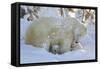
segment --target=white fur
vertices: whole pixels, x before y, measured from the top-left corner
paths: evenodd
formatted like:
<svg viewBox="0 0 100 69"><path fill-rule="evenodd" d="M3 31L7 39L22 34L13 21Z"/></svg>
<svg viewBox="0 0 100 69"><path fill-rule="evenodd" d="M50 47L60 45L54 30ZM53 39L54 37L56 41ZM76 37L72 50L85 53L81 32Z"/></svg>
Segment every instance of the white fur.
<svg viewBox="0 0 100 69"><path fill-rule="evenodd" d="M86 34L86 26L85 28L84 24L81 23L77 20L75 18L67 17L64 19L60 19L62 20L52 17L42 17L37 20L34 20L33 22L29 27L26 32L25 37L25 42L26 44L30 44L36 47L44 47L43 44L45 43L47 47L46 48L48 51L54 54L56 53L54 52L53 52L55 48L57 54L61 54L71 50L72 43L76 41L79 41L80 37L81 37ZM59 46L57 47L53 47L53 46L57 45Z"/></svg>

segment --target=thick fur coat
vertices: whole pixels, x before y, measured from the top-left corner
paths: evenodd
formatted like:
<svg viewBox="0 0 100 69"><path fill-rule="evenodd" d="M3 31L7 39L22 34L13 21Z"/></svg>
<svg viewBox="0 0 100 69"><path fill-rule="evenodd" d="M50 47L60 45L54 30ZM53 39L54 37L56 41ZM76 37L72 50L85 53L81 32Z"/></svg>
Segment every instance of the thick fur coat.
<svg viewBox="0 0 100 69"><path fill-rule="evenodd" d="M31 46L39 47L43 48L43 47L48 51L54 54L62 54L71 50L74 47L72 47L75 42L78 43L80 38L84 36L86 33L86 29L85 25L81 23L77 20L76 19L71 17L67 17L63 19L51 17L42 17L38 19L33 21L32 25L31 23L30 25L26 31L25 38L25 43L28 44L33 45Z"/></svg>

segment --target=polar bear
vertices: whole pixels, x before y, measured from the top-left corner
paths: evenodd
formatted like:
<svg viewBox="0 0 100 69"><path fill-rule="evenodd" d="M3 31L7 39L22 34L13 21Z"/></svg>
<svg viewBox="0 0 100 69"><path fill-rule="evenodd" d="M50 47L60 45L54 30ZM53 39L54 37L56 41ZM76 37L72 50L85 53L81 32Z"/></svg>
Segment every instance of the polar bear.
<svg viewBox="0 0 100 69"><path fill-rule="evenodd" d="M33 22L28 28L26 31L25 38L25 43L28 44L29 44L35 47L45 48L48 51L54 54L62 54L66 52L70 51L73 45L72 44L79 42L79 39L86 34L86 29L85 25L84 25L74 18L70 17L66 17L65 19L63 18L64 19L60 19L53 17L42 17L38 19L33 21Z"/></svg>

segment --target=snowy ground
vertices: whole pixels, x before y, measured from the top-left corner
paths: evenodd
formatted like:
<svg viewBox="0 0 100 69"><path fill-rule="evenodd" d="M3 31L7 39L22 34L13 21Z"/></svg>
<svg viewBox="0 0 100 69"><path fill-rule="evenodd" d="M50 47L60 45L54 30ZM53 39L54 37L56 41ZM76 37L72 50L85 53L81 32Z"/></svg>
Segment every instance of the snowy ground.
<svg viewBox="0 0 100 69"><path fill-rule="evenodd" d="M20 52L20 62L21 64L28 63L33 63L48 62L54 62L67 61L80 60L84 60L95 59L95 25L92 24L94 23L90 23L88 26L88 32L86 36L80 40L81 43L83 47L83 49L69 52L66 53L61 55L55 55L48 52L44 49L42 48L37 48L33 47L30 45L28 45L24 44L24 41L22 37L25 32L25 31L30 23L30 22L27 21L25 17L23 20L22 18L20 22L21 26L20 29L21 27L21 33L20 31L21 35L20 33L21 37Z"/></svg>

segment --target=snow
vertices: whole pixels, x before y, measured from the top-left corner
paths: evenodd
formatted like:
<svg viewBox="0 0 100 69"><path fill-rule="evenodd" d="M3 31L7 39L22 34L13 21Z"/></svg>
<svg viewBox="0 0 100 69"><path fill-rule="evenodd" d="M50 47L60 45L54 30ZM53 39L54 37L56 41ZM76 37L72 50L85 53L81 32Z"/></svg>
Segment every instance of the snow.
<svg viewBox="0 0 100 69"><path fill-rule="evenodd" d="M20 41L21 39L20 44L20 62L21 64L30 63L34 63L49 62L53 62L68 61L83 60L95 59L95 25L93 23L89 23L88 27L86 28L88 28L88 32L87 35L82 38L81 38L80 42L83 47L83 49L76 50L65 53L61 55L56 54L56 55L53 54L48 52L43 48L38 48L34 47L31 45L26 45L24 42L24 41L23 37L27 28L30 24L32 22L27 21L26 17L22 18L24 19L20 19L20 25L21 23L20 28L21 28L20 37L21 38ZM49 12L50 14L51 16L51 12ZM46 15L47 17L47 14Z"/></svg>

